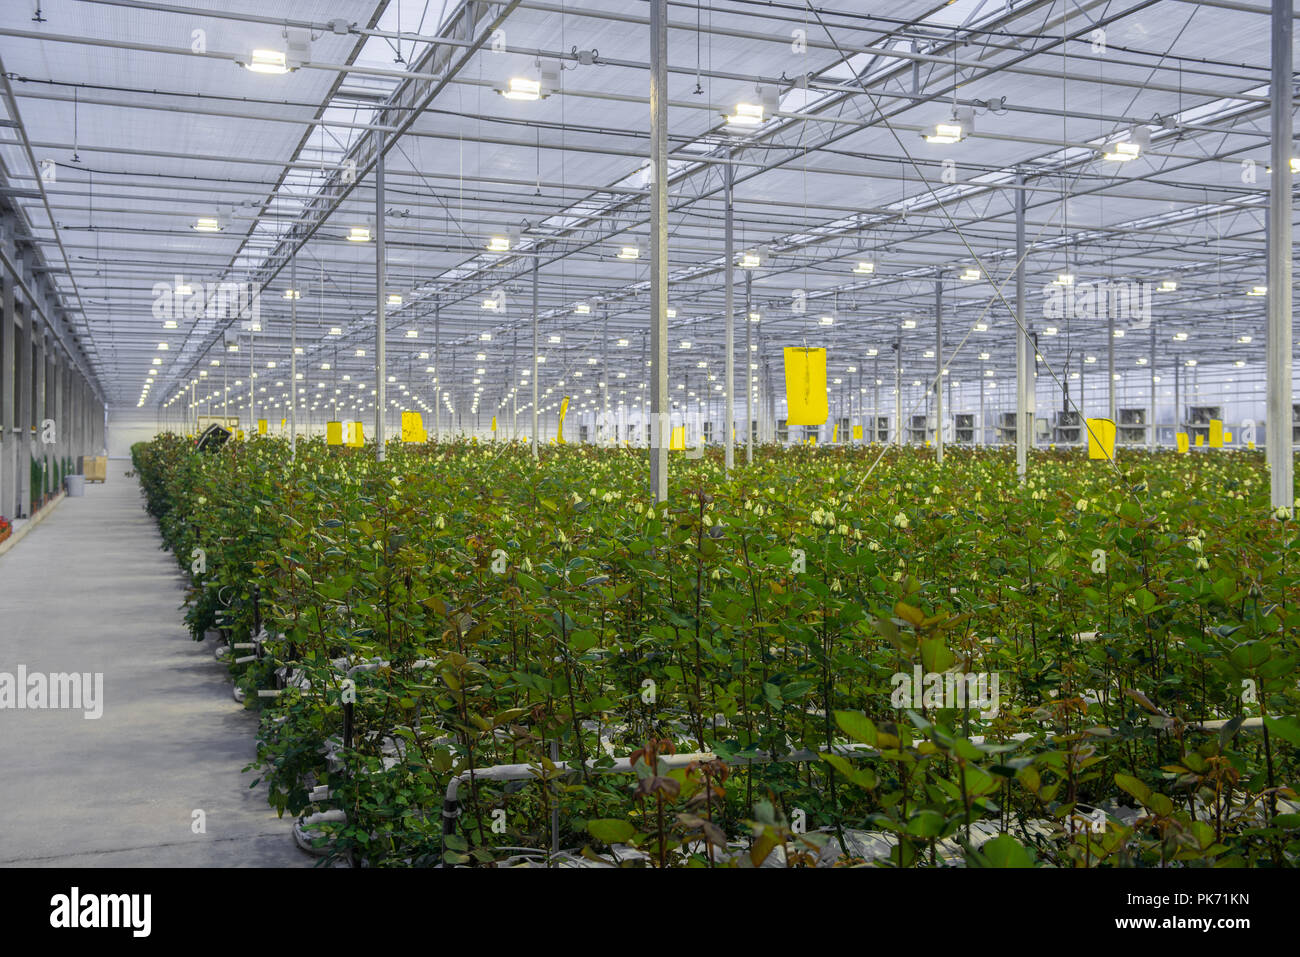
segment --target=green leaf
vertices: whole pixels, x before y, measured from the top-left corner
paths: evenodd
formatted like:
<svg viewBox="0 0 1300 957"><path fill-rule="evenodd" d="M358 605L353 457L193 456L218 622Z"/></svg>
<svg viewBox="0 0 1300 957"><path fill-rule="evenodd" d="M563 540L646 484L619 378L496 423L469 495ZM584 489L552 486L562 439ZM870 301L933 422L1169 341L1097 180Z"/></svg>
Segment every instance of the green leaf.
<svg viewBox="0 0 1300 957"><path fill-rule="evenodd" d="M591 836L607 845L622 843L626 843L636 834L636 829L630 822L618 819L596 819L587 821L587 831Z"/></svg>
<svg viewBox="0 0 1300 957"><path fill-rule="evenodd" d="M848 736L857 742L867 744L874 747L878 742L877 730L873 722L862 713L853 711L840 711L836 710L834 716L837 726Z"/></svg>
<svg viewBox="0 0 1300 957"><path fill-rule="evenodd" d="M985 842L980 851L990 867L999 868L1033 868L1033 855L1011 835L1003 833Z"/></svg>

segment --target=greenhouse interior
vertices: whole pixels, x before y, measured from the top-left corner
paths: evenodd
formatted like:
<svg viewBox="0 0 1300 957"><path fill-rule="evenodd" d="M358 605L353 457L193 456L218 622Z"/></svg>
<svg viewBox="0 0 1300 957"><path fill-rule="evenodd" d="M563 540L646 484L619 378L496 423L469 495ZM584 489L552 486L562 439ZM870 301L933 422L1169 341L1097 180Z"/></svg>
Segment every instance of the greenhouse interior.
<svg viewBox="0 0 1300 957"><path fill-rule="evenodd" d="M8 0L0 27L0 865L19 868L1098 869L1194 876L1300 866L1300 567L1294 465L1300 422L1293 367L1293 184L1300 167L1291 0L1255 0L699 0ZM1201 914L1219 926L1251 926L1230 894Z"/></svg>

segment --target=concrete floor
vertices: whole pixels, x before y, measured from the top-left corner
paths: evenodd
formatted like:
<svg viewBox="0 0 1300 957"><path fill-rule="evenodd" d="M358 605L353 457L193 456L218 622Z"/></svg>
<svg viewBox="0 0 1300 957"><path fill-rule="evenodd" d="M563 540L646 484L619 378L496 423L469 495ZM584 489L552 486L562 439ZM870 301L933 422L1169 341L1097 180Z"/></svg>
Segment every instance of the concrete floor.
<svg viewBox="0 0 1300 957"><path fill-rule="evenodd" d="M309 866L314 860L294 847L291 818L279 819L266 802L264 788L249 789L254 775L240 772L255 756L256 717L233 701L225 667L214 660L212 642L193 643L182 621L183 579L144 508L137 480L124 477L130 463L112 460L107 483L87 486L85 498L67 498L0 561L0 671L103 673L103 715L95 721L69 710L0 710L0 866ZM192 833L192 811L206 813L206 833Z"/></svg>

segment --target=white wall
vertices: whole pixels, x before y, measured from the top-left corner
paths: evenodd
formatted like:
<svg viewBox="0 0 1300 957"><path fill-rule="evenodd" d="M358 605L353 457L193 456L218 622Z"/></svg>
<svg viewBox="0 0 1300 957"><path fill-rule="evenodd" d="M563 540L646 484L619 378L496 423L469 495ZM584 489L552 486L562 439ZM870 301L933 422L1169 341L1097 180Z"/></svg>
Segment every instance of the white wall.
<svg viewBox="0 0 1300 957"><path fill-rule="evenodd" d="M160 431L157 413L152 409L138 409L133 408L110 408L108 415L107 438L108 456L112 458L129 459L131 446L136 442L147 441Z"/></svg>

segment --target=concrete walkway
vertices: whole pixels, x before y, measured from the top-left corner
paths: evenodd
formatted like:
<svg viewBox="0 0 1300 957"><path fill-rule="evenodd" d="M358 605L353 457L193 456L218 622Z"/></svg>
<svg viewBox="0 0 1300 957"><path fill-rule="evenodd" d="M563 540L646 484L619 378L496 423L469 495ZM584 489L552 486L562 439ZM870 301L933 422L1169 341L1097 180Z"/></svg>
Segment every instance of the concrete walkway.
<svg viewBox="0 0 1300 957"><path fill-rule="evenodd" d="M225 667L213 659L211 642L193 643L182 621L182 577L145 510L137 480L123 477L130 464L113 460L106 485L88 485L85 498L68 498L0 560L0 673L102 672L103 714L88 721L80 710L0 710L0 866L308 866L315 861L294 846L290 818L279 819L266 802L264 787L249 790L254 775L240 772L255 756L256 717L233 701ZM193 811L205 811L206 833L192 833Z"/></svg>

